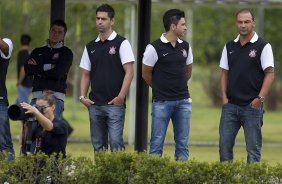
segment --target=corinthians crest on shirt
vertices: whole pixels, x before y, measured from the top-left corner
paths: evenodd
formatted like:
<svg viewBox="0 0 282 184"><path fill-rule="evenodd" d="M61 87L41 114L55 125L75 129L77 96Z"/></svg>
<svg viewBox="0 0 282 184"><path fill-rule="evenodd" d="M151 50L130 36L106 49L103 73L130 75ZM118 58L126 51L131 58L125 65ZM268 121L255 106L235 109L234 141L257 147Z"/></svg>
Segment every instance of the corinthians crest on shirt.
<svg viewBox="0 0 282 184"><path fill-rule="evenodd" d="M117 47L114 46L110 47L109 52L110 55L112 55L116 54L116 48Z"/></svg>
<svg viewBox="0 0 282 184"><path fill-rule="evenodd" d="M251 58L255 58L256 56L256 54L257 50L253 49L251 51L250 49L249 57Z"/></svg>
<svg viewBox="0 0 282 184"><path fill-rule="evenodd" d="M59 59L60 55L59 53L54 53L52 57L53 60L55 60Z"/></svg>
<svg viewBox="0 0 282 184"><path fill-rule="evenodd" d="M184 56L186 59L187 55L188 55L186 50L184 49L180 50L182 51L183 58Z"/></svg>

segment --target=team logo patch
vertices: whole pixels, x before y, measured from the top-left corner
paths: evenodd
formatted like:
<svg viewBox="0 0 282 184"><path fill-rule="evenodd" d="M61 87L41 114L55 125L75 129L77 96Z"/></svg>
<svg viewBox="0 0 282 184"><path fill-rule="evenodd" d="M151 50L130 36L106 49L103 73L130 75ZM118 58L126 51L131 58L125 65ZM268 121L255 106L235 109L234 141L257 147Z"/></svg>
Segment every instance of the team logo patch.
<svg viewBox="0 0 282 184"><path fill-rule="evenodd" d="M234 53L233 49L232 51L229 51L229 53L230 55Z"/></svg>
<svg viewBox="0 0 282 184"><path fill-rule="evenodd" d="M113 55L116 54L116 48L117 47L113 46L111 48L110 46L109 54Z"/></svg>
<svg viewBox="0 0 282 184"><path fill-rule="evenodd" d="M184 49L180 50L182 51L183 58L184 56L186 59L187 55L188 55L186 50Z"/></svg>
<svg viewBox="0 0 282 184"><path fill-rule="evenodd" d="M52 57L53 60L55 60L59 59L60 55L59 53L55 53Z"/></svg>
<svg viewBox="0 0 282 184"><path fill-rule="evenodd" d="M257 56L256 55L257 50L253 49L254 50L250 50L249 57L253 58Z"/></svg>

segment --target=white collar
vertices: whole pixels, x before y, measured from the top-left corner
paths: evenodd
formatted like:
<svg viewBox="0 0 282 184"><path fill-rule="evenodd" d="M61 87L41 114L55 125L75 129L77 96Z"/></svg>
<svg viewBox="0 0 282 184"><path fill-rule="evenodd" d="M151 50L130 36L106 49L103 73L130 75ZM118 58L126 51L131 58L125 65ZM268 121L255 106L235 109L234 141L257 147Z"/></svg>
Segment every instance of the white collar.
<svg viewBox="0 0 282 184"><path fill-rule="evenodd" d="M166 34L164 33L163 33L160 38L160 40L164 43L168 43L169 41L167 39L164 35ZM177 42L182 43L183 41L181 39L177 38Z"/></svg>
<svg viewBox="0 0 282 184"><path fill-rule="evenodd" d="M257 41L258 40L258 36L256 32L255 33L251 39L250 42L253 43ZM234 42L238 42L240 37L240 35L238 35L234 41Z"/></svg>
<svg viewBox="0 0 282 184"><path fill-rule="evenodd" d="M114 30L109 37L108 36L107 40L113 40L117 35L117 34ZM100 41L100 36L99 34L95 41L96 42Z"/></svg>

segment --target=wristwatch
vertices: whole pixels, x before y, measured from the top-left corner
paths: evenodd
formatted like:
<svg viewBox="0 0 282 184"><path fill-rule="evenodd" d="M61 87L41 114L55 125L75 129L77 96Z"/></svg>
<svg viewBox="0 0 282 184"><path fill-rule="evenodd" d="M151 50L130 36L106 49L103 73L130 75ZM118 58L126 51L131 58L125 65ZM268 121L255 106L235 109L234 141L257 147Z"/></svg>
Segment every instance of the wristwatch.
<svg viewBox="0 0 282 184"><path fill-rule="evenodd" d="M80 100L85 99L85 96L79 96L79 101L82 101Z"/></svg>
<svg viewBox="0 0 282 184"><path fill-rule="evenodd" d="M263 103L265 99L265 97L261 96L256 97L259 99L261 103Z"/></svg>

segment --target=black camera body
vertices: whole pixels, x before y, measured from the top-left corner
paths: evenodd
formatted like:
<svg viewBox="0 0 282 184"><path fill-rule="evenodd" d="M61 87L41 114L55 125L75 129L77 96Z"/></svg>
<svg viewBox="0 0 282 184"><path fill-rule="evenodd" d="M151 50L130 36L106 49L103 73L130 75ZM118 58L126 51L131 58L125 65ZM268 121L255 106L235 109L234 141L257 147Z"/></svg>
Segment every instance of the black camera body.
<svg viewBox="0 0 282 184"><path fill-rule="evenodd" d="M22 108L20 105L14 104L12 105L8 108L8 115L10 119L15 121L18 120L23 120L23 121L25 120L34 119L32 114L28 113L27 114L25 113L27 110ZM42 114L43 110L41 107L37 106L35 106Z"/></svg>
<svg viewBox="0 0 282 184"><path fill-rule="evenodd" d="M32 125L35 121L36 123L36 118L31 113L27 113L26 114L27 110L22 108L20 105L14 104L15 105L11 105L8 109L8 115L10 119L15 121L17 120L21 120L23 123L23 134L22 141L21 152L24 154L30 153L31 149L32 139ZM39 106L33 106L36 107L41 113L43 112L43 108Z"/></svg>

